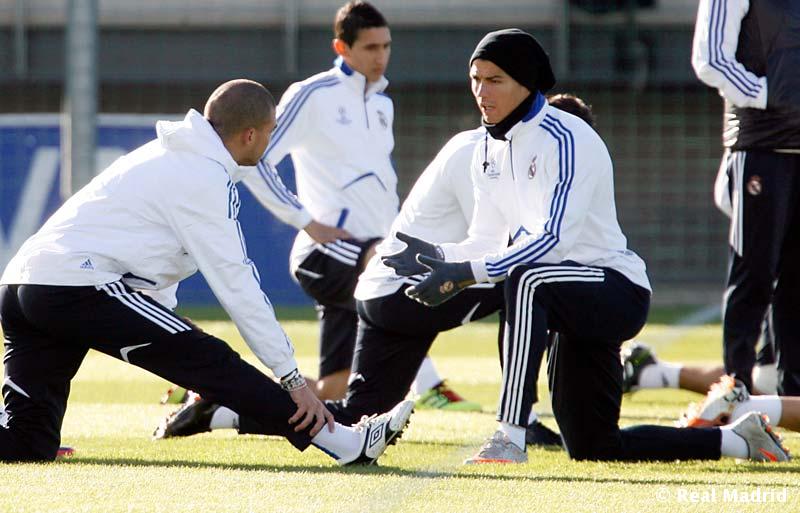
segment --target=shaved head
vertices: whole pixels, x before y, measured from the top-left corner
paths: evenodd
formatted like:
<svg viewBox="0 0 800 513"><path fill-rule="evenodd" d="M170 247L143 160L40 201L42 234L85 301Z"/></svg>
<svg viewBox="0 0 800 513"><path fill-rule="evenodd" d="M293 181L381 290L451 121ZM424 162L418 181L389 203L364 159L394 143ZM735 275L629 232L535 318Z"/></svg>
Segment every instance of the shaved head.
<svg viewBox="0 0 800 513"><path fill-rule="evenodd" d="M211 95L204 106L204 116L219 134L221 139L226 140L248 128L260 128L272 120L275 112L275 101L272 95L262 84L246 79L237 79L221 84Z"/></svg>

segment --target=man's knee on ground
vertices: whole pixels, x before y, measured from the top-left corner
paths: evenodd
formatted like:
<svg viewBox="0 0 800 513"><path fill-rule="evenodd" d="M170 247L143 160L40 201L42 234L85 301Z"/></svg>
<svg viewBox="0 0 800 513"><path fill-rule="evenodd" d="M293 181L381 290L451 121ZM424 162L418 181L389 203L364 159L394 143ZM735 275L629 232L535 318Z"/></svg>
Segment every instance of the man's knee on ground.
<svg viewBox="0 0 800 513"><path fill-rule="evenodd" d="M23 461L38 462L45 462L54 461L57 456L60 445L58 444L40 448L36 450L30 450L27 455L23 459Z"/></svg>
<svg viewBox="0 0 800 513"><path fill-rule="evenodd" d="M619 452L606 447L594 446L590 444L577 444L577 446L571 446L567 445L567 453L571 460L580 461L614 461L619 459Z"/></svg>
<svg viewBox="0 0 800 513"><path fill-rule="evenodd" d="M23 440L19 437L13 436L12 432L7 431L8 437L3 437L3 444L13 444L13 447L3 447L1 453L0 461L13 462L46 462L55 460L60 446L60 439L54 438L50 436L41 436L32 441L30 438L31 432L25 433L29 435L27 440Z"/></svg>
<svg viewBox="0 0 800 513"><path fill-rule="evenodd" d="M609 443L605 440L590 439L577 441L568 442L565 437L565 444L568 455L570 459L578 461L614 461L620 459L620 451L618 446Z"/></svg>

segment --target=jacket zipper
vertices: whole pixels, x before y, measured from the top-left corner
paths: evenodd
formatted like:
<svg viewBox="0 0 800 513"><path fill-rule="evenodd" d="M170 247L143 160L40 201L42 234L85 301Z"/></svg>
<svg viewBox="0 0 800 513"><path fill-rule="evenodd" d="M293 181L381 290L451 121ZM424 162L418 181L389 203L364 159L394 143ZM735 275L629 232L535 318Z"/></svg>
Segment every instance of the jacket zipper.
<svg viewBox="0 0 800 513"><path fill-rule="evenodd" d="M512 176L512 180L516 181L515 177L513 161L513 145L512 140L509 140L509 149L510 167Z"/></svg>

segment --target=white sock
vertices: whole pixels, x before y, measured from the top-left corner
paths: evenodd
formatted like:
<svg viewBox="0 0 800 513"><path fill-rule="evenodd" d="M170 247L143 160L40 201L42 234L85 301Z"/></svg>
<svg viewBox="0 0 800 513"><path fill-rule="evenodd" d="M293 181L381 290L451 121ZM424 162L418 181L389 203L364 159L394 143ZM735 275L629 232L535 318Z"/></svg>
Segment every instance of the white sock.
<svg viewBox="0 0 800 513"><path fill-rule="evenodd" d="M655 363L644 367L641 371L639 378L638 387L641 389L664 388L679 388L679 381L680 371L684 365L659 361Z"/></svg>
<svg viewBox="0 0 800 513"><path fill-rule="evenodd" d="M439 375L430 357L426 356L419 368L415 379L411 387L411 392L418 397L442 382L442 379Z"/></svg>
<svg viewBox="0 0 800 513"><path fill-rule="evenodd" d="M506 435L512 443L513 443L519 448L524 451L526 450L525 438L526 428L503 422L498 422L498 429Z"/></svg>
<svg viewBox="0 0 800 513"><path fill-rule="evenodd" d="M220 429L237 429L239 426L239 415L235 412L221 405L213 414L209 426L211 430Z"/></svg>
<svg viewBox="0 0 800 513"><path fill-rule="evenodd" d="M747 443L742 437L735 433L730 425L721 426L721 444L720 451L722 456L744 459L749 458L749 451Z"/></svg>
<svg viewBox="0 0 800 513"><path fill-rule="evenodd" d="M529 425L537 421L538 421L538 416L533 408L532 407L528 420L528 425Z"/></svg>
<svg viewBox="0 0 800 513"><path fill-rule="evenodd" d="M765 414L769 417L770 423L775 426L780 423L782 412L782 408L781 397L774 395L769 396L751 396L750 399L737 405L732 414L731 422L752 411L760 412Z"/></svg>
<svg viewBox="0 0 800 513"><path fill-rule="evenodd" d="M322 430L313 437L311 443L324 452L341 463L346 463L353 460L359 456L362 448L362 434L351 427L344 426L340 424L336 423L334 433L329 432L327 426L323 427Z"/></svg>

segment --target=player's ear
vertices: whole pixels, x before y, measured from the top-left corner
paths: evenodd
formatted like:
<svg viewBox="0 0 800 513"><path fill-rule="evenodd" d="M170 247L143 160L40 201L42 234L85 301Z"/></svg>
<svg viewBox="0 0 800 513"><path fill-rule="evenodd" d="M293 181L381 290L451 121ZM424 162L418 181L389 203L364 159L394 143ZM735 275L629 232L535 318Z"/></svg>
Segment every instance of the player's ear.
<svg viewBox="0 0 800 513"><path fill-rule="evenodd" d="M245 145L251 144L255 138L255 128L245 128L240 135L240 142Z"/></svg>
<svg viewBox="0 0 800 513"><path fill-rule="evenodd" d="M337 55L345 56L349 49L349 46L341 39L336 38L332 40L332 47L334 51Z"/></svg>

